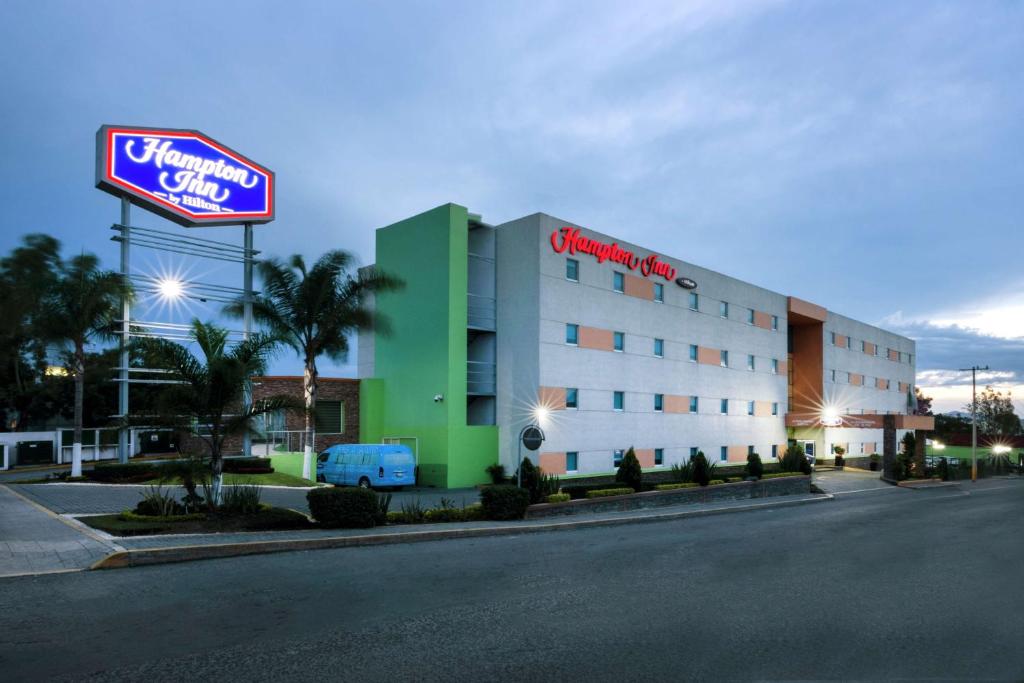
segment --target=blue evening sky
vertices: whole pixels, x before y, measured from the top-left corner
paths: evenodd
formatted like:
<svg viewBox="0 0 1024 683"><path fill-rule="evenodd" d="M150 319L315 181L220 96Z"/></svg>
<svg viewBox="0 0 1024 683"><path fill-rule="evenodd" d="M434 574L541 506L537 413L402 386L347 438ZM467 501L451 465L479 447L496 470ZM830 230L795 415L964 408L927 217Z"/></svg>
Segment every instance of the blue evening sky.
<svg viewBox="0 0 1024 683"><path fill-rule="evenodd" d="M278 220L256 232L263 253L315 257L327 248L345 248L372 263L373 229L448 201L464 204L493 224L540 210L917 338L919 382L944 411L961 407L970 389L952 369L977 363L998 370L983 378L1024 397L1024 236L1024 4L1013 2L594 2L196 2L146 3L5 1L0 9L1 84L0 251L6 252L28 231L53 232L70 252L91 249L116 269L118 252L108 228L118 217L118 200L93 188L94 133L103 122L201 129L278 172ZM190 274L221 282L240 281L240 269L199 264ZM180 271L183 261L137 252L140 269ZM197 230L202 236L240 242L240 229ZM299 373L299 360L285 353L274 364L279 373ZM136 224L182 230L138 209ZM215 316L216 310L197 306L176 315ZM354 367L325 365L323 374L352 374Z"/></svg>

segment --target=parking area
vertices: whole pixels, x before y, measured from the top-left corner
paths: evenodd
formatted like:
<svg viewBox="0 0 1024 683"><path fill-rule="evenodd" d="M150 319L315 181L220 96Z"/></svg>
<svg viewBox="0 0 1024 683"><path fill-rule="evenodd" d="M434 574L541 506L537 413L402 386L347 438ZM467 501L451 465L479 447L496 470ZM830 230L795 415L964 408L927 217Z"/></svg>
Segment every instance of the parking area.
<svg viewBox="0 0 1024 683"><path fill-rule="evenodd" d="M819 488L829 493L848 493L864 491L875 489L891 489L896 488L880 479L880 472L868 472L844 470L828 470L820 472L814 472L813 481Z"/></svg>

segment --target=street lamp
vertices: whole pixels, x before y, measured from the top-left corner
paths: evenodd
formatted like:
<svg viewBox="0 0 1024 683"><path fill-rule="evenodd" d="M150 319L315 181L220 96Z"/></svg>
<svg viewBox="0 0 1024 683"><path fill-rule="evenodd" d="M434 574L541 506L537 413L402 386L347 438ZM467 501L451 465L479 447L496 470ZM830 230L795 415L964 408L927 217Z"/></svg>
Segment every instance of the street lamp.
<svg viewBox="0 0 1024 683"><path fill-rule="evenodd" d="M979 370L984 371L989 370L989 366L982 367L976 366L971 366L973 367L960 369L961 372L971 371L972 375L972 400L971 405L972 427L972 461L971 480L975 483L977 476L977 435L976 414L977 410L976 399L976 375Z"/></svg>

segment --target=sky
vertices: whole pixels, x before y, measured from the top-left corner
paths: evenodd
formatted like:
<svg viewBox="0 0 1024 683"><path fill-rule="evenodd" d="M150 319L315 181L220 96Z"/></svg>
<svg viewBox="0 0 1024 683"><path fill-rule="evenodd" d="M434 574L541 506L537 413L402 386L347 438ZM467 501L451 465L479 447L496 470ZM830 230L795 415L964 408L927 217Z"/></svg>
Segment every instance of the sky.
<svg viewBox="0 0 1024 683"><path fill-rule="evenodd" d="M329 248L344 248L373 263L373 229L447 202L462 204L494 225L538 210L910 336L917 341L918 383L941 411L960 409L970 398L969 376L957 368L989 365L978 381L1014 391L1018 413L1024 413L1024 115L1024 4L1016 2L814 2L703 0L691 2L262 2L89 3L6 0L0 7L0 203L0 252L7 252L28 232L48 232L60 238L67 253L96 252L110 269L118 266L117 245L108 239L119 216L117 199L94 188L95 130L104 123L200 129L277 172L277 221L256 229L256 246L264 255L316 257ZM141 272L180 272L207 282L240 283L240 266L185 261L137 249L134 264ZM215 318L218 310L196 304L168 313L151 301L140 303L146 315ZM194 235L241 244L239 228L204 228ZM136 208L133 224L174 231L183 229ZM283 352L272 369L285 375L300 372L299 359ZM347 364L323 364L321 375L354 375L355 354Z"/></svg>

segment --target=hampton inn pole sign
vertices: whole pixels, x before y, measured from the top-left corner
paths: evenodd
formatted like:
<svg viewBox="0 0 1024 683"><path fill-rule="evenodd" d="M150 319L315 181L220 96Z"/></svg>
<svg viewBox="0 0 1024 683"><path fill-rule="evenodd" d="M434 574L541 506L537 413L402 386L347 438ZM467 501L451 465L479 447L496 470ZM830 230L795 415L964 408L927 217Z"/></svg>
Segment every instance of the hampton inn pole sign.
<svg viewBox="0 0 1024 683"><path fill-rule="evenodd" d="M135 203L186 227L266 223L274 220L275 178L273 172L198 131L103 125L97 133L96 187L115 195L128 197Z"/></svg>

